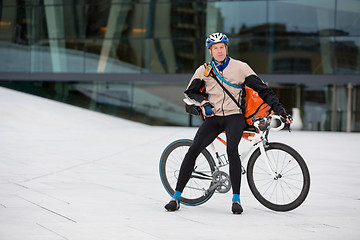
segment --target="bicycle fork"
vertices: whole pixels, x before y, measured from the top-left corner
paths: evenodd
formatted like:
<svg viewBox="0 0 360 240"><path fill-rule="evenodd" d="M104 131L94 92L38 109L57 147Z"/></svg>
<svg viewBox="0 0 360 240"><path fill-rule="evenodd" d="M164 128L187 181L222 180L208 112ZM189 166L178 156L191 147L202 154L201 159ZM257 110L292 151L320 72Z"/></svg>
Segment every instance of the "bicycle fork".
<svg viewBox="0 0 360 240"><path fill-rule="evenodd" d="M266 142L261 142L261 144L259 144L259 147L261 155L260 156L265 162L268 169L268 172L271 176L272 174L273 179L276 180L280 177L280 173L279 175L274 169L276 168L273 166L272 165L272 161L271 163L270 159L265 150L265 146Z"/></svg>

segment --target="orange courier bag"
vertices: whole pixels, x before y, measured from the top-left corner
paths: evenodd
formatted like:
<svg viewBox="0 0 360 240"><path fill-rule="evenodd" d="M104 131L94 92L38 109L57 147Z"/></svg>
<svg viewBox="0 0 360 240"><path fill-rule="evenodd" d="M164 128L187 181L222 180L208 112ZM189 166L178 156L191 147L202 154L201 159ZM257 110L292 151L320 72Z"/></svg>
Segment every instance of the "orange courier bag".
<svg viewBox="0 0 360 240"><path fill-rule="evenodd" d="M269 116L271 112L271 107L263 101L260 97L257 92L250 88L245 86L246 93L245 100L246 104L245 113L244 115L246 123L249 125L253 125L254 121L259 118L263 118Z"/></svg>

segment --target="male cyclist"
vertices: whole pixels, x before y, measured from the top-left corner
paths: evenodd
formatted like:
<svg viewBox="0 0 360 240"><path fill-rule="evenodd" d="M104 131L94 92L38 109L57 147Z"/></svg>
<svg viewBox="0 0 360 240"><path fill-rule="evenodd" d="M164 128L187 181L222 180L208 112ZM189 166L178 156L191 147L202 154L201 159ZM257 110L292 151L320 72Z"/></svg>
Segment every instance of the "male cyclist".
<svg viewBox="0 0 360 240"><path fill-rule="evenodd" d="M259 96L276 112L285 120L289 123L292 122L292 117L285 110L274 93L256 74L246 63L229 57L228 54L228 45L229 41L226 35L222 33L213 33L206 39L206 45L212 57L213 66L222 77L221 83L235 98L238 101L239 105L234 102L214 78L205 73L206 68L203 64L197 69L191 79L185 92L185 96L196 104L200 105L206 118L196 133L194 140L183 160L180 170L174 195L171 200L165 207L168 211L177 211L180 207L180 200L181 194L191 176L197 156L221 133L225 131L227 142L227 152L229 163L229 170L232 189L233 193L232 202L232 212L240 215L243 211L240 201L241 169L241 165L238 150L239 143L246 125L244 117L245 101L244 102L245 94L244 85L258 92Z"/></svg>

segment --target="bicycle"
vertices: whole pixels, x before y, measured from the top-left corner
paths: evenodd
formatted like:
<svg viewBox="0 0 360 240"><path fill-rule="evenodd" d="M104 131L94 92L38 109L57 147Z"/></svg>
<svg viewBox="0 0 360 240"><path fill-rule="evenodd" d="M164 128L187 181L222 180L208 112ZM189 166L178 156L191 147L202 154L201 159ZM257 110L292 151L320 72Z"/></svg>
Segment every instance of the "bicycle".
<svg viewBox="0 0 360 240"><path fill-rule="evenodd" d="M303 203L307 196L310 188L310 174L307 166L301 155L291 147L285 144L277 142L268 142L268 136L271 130L279 131L286 125L281 121L279 116L274 115L264 118L256 119L252 127L249 127L244 131L243 138L251 142L246 149L241 149L240 159L242 164L247 161L247 167L242 166L242 170L241 174L246 174L249 187L255 198L264 206L275 211L290 211L298 207ZM213 142L201 152L196 161L192 175L184 190L180 199L180 202L186 205L194 206L202 204L209 200L215 192L224 193L228 192L232 188L228 174L220 169L229 164L225 154L219 154ZM181 163L186 153L192 142L190 139L179 139L169 144L162 153L159 166L160 176L163 185L168 193L173 197ZM280 122L279 127L272 127L271 123L274 118ZM226 141L218 136L216 139L226 146ZM200 115L204 118L200 113L202 109L196 109Z"/></svg>

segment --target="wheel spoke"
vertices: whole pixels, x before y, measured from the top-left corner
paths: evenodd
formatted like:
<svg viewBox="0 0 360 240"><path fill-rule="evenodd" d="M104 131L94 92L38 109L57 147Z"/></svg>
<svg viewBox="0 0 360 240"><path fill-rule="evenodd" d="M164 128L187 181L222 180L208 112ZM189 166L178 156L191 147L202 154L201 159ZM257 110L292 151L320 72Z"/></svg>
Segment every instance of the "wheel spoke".
<svg viewBox="0 0 360 240"><path fill-rule="evenodd" d="M254 195L264 206L277 211L289 211L299 206L305 199L309 190L310 177L305 163L301 156L294 150L288 146L280 143L269 143L269 145L266 149L266 153L271 163L269 163L272 167L275 175L269 174L267 164L264 159L260 157L260 151L258 150L250 157L248 165L248 181L250 188Z"/></svg>
<svg viewBox="0 0 360 240"><path fill-rule="evenodd" d="M212 178L212 174L215 170L214 163L210 154L205 150L197 157L194 171L183 191L181 199L182 202L191 205L198 205L208 200L214 192L206 193L206 190L211 186ZM162 155L160 162L160 173L164 187L172 195L175 191L180 168L183 160L191 144L191 140L178 140L168 146Z"/></svg>

